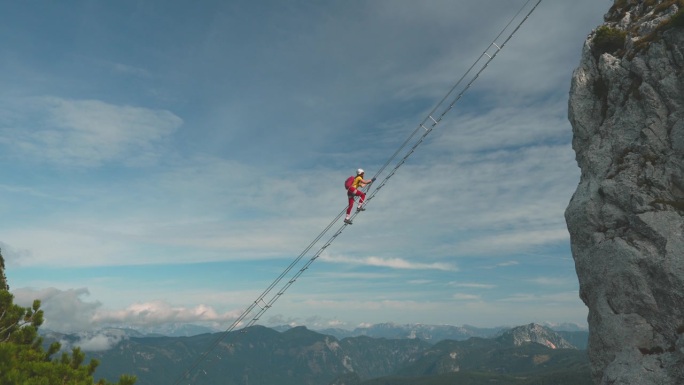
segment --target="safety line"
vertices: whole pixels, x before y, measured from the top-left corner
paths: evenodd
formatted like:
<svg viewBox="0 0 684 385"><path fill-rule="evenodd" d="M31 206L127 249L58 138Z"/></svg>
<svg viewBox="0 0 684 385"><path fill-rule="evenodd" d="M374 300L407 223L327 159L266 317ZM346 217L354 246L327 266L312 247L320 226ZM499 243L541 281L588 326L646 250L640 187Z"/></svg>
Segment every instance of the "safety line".
<svg viewBox="0 0 684 385"><path fill-rule="evenodd" d="M528 5L533 0L528 0L518 12L490 44L467 71L449 91L445 97L433 108L394 155L386 162L376 174L375 177L385 170L390 163L395 159L398 154L422 128L425 131L404 156L374 190L366 198L364 206L368 204L379 191L404 163L417 148L461 98L498 54L529 17L536 9L542 0L538 0L521 21L520 21L499 46L496 42L505 32ZM477 64L483 61L486 56L487 58L479 69L465 85L462 89L442 111L437 118L432 117L435 113L458 87ZM432 121L428 128L425 125L428 121ZM489 53L493 46L493 53Z"/></svg>
<svg viewBox="0 0 684 385"><path fill-rule="evenodd" d="M536 9L542 0L538 0L523 18L507 36L503 43L497 45L498 41L533 0L526 2L465 73L419 124L399 148L375 174L374 179L383 172L411 142L420 130L424 131L417 140L389 173L380 182L378 186L374 183L367 187L375 187L365 198L364 208L368 204L432 131L461 98L529 17ZM327 226L284 270L243 312L226 330L219 334L205 350L178 378L173 384L178 385L187 380L192 381L191 375L197 371L200 365L227 336L231 332L241 325L255 309L259 309L251 320L247 321L242 330L254 325L260 318L286 291L334 241L349 224L342 224L335 232L312 257L283 284L267 301L266 297L271 293L302 259L323 237L339 220L346 213L346 206ZM443 105L479 63L484 62L478 70L445 108ZM350 219L354 219L360 212L353 213ZM435 113L443 107L439 115Z"/></svg>

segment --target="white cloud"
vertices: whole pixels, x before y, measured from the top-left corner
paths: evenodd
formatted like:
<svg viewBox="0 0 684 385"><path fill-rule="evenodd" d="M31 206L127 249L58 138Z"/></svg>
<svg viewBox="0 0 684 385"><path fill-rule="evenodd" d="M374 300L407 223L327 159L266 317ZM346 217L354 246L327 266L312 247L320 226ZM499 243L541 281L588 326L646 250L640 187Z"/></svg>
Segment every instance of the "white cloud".
<svg viewBox="0 0 684 385"><path fill-rule="evenodd" d="M51 330L63 332L72 332L92 330L94 326L94 317L102 305L99 301L87 302L81 299L89 294L89 290L85 288L62 290L55 288L50 288L37 290L28 288L20 288L12 291L15 297L16 303L26 307L38 298L41 302L41 308L44 312L44 327Z"/></svg>
<svg viewBox="0 0 684 385"><path fill-rule="evenodd" d="M513 293L510 295L496 300L500 302L516 303L520 302L531 303L538 303L540 306L576 302L580 295L575 290L570 292L562 292L538 294L532 293Z"/></svg>
<svg viewBox="0 0 684 385"><path fill-rule="evenodd" d="M318 330L328 328L339 328L348 329L351 325L344 321L335 318L323 317L318 315L306 317L286 317L281 314L275 314L268 318L266 324L272 326L278 326L287 325L291 327L300 326L305 326L310 329L316 329Z"/></svg>
<svg viewBox="0 0 684 385"><path fill-rule="evenodd" d="M174 306L164 301L153 301L141 303L134 303L123 309L117 310L110 310L104 309L99 301L89 302L82 298L90 294L87 288L61 290L54 288L39 290L27 288L21 288L13 291L16 303L25 306L29 306L35 298L41 300L41 308L44 312L45 322L43 326L47 329L67 333L92 331L106 325L114 327L150 327L168 324L189 323L206 323L214 325L224 325L235 320L243 311L238 310L221 313L217 312L213 307L201 304L193 307ZM105 345L115 340L113 336L103 336L84 334L84 345Z"/></svg>
<svg viewBox="0 0 684 385"><path fill-rule="evenodd" d="M482 298L481 297L477 295L468 294L464 293L454 293L456 294L452 294L452 298L457 301L478 301Z"/></svg>
<svg viewBox="0 0 684 385"><path fill-rule="evenodd" d="M496 285L487 284L473 283L469 283L451 282L450 285L457 287L469 288L480 289L492 289L496 288Z"/></svg>
<svg viewBox="0 0 684 385"><path fill-rule="evenodd" d="M487 269L496 269L504 267L515 266L520 264L520 262L516 261L504 261L490 266L485 266L482 268Z"/></svg>
<svg viewBox="0 0 684 385"><path fill-rule="evenodd" d="M456 112L444 122L436 147L443 151L448 150L455 153L482 154L483 151L500 151L508 149L520 149L526 147L538 147L542 149L548 148L547 143L565 142L569 140L567 116L567 104L565 100L557 99L529 105L519 105L514 102L503 103L489 110L466 111L461 113ZM538 154L544 156L552 155L556 157L559 151L566 150L562 155L571 158L571 152L564 143L563 148L553 147L544 154Z"/></svg>
<svg viewBox="0 0 684 385"><path fill-rule="evenodd" d="M144 165L156 162L160 156L159 148L174 130L181 126L183 121L171 112L138 107L114 105L97 100L73 100L55 97L45 97L11 102L13 106L24 112L26 116L7 123L5 127L0 127L3 131L1 143L6 143L6 151L19 152L16 156L25 157L29 156L38 161L51 163L62 166L95 167L108 163L117 162L128 165Z"/></svg>
<svg viewBox="0 0 684 385"><path fill-rule="evenodd" d="M549 277L539 277L532 279L528 280L529 282L545 286L565 286L577 282L577 280L575 279L571 281L569 278Z"/></svg>
<svg viewBox="0 0 684 385"><path fill-rule="evenodd" d="M13 263L17 266L93 266L111 263L116 260L116 256L127 255L128 246L114 238L103 236L97 224L92 224L92 228L84 224L75 225L66 220L60 225L40 227L36 226L29 231L19 228L8 230L3 235L12 241L13 250L21 250L21 252L13 252L9 254Z"/></svg>
<svg viewBox="0 0 684 385"><path fill-rule="evenodd" d="M29 257L31 252L28 250L16 249L9 245L1 241L0 242L0 250L5 261L7 267L15 264L19 264L22 259Z"/></svg>
<svg viewBox="0 0 684 385"><path fill-rule="evenodd" d="M77 333L76 335L77 339L75 341L64 339L59 341L62 349L63 350L71 350L72 347L76 346L80 347L83 351L104 351L110 349L123 340L127 339L127 336L123 330L108 329L91 333L85 332Z"/></svg>
<svg viewBox="0 0 684 385"><path fill-rule="evenodd" d="M320 260L331 263L335 263L357 265L381 267L386 267L394 269L425 270L459 271L455 265L447 263L421 263L413 262L400 258L386 258L374 256L362 257L352 257L324 254L326 255L321 255Z"/></svg>
<svg viewBox="0 0 684 385"><path fill-rule="evenodd" d="M120 63L110 62L105 62L104 64L109 66L112 70L112 71L120 73L126 75L131 75L137 77L148 78L154 75L147 70L142 68L138 68L133 66Z"/></svg>
<svg viewBox="0 0 684 385"><path fill-rule="evenodd" d="M163 301L151 301L153 302L135 303L125 309L119 310L98 311L93 320L101 324L120 325L147 326L160 325L170 323L216 322L223 323L235 320L241 313L241 311L226 312L221 314L215 311L212 307L201 304L191 308L175 306Z"/></svg>
<svg viewBox="0 0 684 385"><path fill-rule="evenodd" d="M536 246L551 245L566 241L569 243L569 235L566 229L551 229L547 230L532 230L526 231L522 230L513 232L504 232L491 235L486 235L474 237L460 243L459 248L461 252L474 255L509 255L512 253L524 251Z"/></svg>

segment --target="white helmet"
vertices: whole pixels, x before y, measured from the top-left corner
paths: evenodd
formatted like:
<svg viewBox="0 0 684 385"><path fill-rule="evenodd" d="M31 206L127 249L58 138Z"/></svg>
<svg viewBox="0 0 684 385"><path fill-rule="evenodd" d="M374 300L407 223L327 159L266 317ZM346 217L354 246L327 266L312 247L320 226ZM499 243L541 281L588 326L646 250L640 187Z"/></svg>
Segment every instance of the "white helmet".
<svg viewBox="0 0 684 385"><path fill-rule="evenodd" d="M364 174L364 170L360 168L357 170L357 176L363 174Z"/></svg>

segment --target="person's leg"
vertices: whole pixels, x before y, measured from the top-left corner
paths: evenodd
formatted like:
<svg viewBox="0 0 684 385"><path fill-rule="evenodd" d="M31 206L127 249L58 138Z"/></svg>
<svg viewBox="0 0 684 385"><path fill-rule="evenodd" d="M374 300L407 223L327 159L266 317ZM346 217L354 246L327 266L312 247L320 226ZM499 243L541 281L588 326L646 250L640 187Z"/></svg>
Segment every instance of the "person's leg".
<svg viewBox="0 0 684 385"><path fill-rule="evenodd" d="M361 210L366 197L365 193L359 190L357 190L356 193L356 195L360 197L358 204L358 209Z"/></svg>
<svg viewBox="0 0 684 385"><path fill-rule="evenodd" d="M348 207L346 213L346 219L349 219L354 203L354 192L353 194L350 190L348 193Z"/></svg>

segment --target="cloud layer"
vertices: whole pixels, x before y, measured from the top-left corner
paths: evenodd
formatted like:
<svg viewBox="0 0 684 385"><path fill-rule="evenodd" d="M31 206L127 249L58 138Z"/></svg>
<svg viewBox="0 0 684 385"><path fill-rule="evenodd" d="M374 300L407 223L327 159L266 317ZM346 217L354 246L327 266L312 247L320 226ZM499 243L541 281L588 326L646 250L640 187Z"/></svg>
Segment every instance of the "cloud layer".
<svg viewBox="0 0 684 385"><path fill-rule="evenodd" d="M40 15L24 3L12 3L0 17L0 30L21 38L7 41L0 56L0 158L7 166L0 169L0 245L7 263L10 285L20 300L43 299L47 326L64 331L92 330L102 325L156 325L179 322L226 326L346 207L342 181L359 166L374 175L525 1L357 1L311 5L297 2L169 4L154 0L143 4L114 3L71 8L55 2ZM573 3L543 2L457 105L348 228L277 305L273 319L352 325L370 322L470 323L483 325L534 321L583 322L587 311L573 292L578 291L563 213L578 180L566 110L570 76L587 35L610 5L583 0ZM119 337L84 336L94 347L105 346ZM312 247L316 251L332 232Z"/></svg>
<svg viewBox="0 0 684 385"><path fill-rule="evenodd" d="M45 314L44 328L65 333L94 332L104 327L133 328L148 328L170 324L204 324L218 327L229 324L235 320L240 314L239 310L220 314L210 306L201 304L191 308L174 306L163 301L158 301L143 303L134 303L122 310L104 310L101 302L95 301L90 302L85 299L90 293L87 288L63 290L52 288L37 290L22 288L13 291L16 303L27 307L36 299L41 300L41 308ZM106 345L113 340L124 338L118 334L104 336L90 333L83 335L84 344L95 346L99 344Z"/></svg>
<svg viewBox="0 0 684 385"><path fill-rule="evenodd" d="M114 162L132 166L153 164L160 156L164 142L184 121L169 111L115 105L96 100L73 100L56 97L41 97L22 100L14 100L9 103L14 110L13 115L23 115L9 122L7 127L0 139L16 156L26 160L49 164L53 166L86 167L98 167Z"/></svg>

